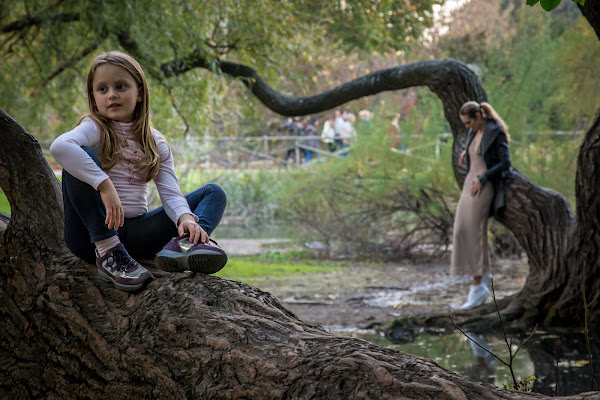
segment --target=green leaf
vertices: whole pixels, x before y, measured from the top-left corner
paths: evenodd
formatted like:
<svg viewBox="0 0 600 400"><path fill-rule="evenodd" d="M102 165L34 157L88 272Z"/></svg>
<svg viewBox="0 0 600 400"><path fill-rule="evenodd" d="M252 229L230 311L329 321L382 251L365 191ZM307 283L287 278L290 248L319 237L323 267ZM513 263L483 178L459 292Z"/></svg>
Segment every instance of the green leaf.
<svg viewBox="0 0 600 400"><path fill-rule="evenodd" d="M539 2L541 0L527 0L526 4L530 6L533 6Z"/></svg>
<svg viewBox="0 0 600 400"><path fill-rule="evenodd" d="M557 7L560 4L561 0L540 0L540 4L542 8L546 11L550 11Z"/></svg>

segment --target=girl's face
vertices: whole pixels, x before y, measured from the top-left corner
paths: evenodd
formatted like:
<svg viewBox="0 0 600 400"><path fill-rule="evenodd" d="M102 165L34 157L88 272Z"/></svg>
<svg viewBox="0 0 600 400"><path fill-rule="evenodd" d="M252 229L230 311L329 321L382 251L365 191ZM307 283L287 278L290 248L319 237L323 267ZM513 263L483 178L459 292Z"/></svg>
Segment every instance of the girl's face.
<svg viewBox="0 0 600 400"><path fill-rule="evenodd" d="M134 119L134 114L137 103L142 101L141 91L133 76L124 68L113 64L103 64L95 70L92 89L94 101L99 113L105 118L120 122L132 122Z"/></svg>

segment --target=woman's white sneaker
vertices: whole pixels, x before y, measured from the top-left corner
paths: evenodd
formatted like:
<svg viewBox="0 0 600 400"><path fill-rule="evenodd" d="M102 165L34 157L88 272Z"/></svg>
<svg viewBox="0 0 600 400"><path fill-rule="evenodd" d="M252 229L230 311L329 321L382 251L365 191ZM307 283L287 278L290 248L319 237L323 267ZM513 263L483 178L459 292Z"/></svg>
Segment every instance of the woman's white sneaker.
<svg viewBox="0 0 600 400"><path fill-rule="evenodd" d="M487 298L491 293L488 287L482 283L478 285L471 285L470 290L468 296L467 302L462 305L460 309L465 310L471 309L480 305L484 303Z"/></svg>

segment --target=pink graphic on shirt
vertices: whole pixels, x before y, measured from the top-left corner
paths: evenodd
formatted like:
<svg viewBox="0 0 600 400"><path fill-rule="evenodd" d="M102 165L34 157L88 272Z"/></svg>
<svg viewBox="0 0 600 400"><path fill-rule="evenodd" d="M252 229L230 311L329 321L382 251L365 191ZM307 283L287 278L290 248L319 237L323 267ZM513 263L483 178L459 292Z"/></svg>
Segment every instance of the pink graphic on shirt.
<svg viewBox="0 0 600 400"><path fill-rule="evenodd" d="M126 146L122 149L123 163L128 173L128 180L129 184L134 184L136 180L139 182L140 178L139 174L137 174L138 166L143 159L145 154L141 149L137 142L133 141L135 140L126 139Z"/></svg>

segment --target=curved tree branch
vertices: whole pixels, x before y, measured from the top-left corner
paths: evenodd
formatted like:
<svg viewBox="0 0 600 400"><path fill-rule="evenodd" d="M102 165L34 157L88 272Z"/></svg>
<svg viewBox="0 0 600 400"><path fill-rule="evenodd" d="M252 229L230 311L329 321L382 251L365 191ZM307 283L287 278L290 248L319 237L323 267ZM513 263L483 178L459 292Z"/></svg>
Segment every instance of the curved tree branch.
<svg viewBox="0 0 600 400"><path fill-rule="evenodd" d="M42 12L34 16L24 16L17 20L0 28L0 34L27 30L30 28L50 23L66 23L79 21L81 16L77 13L59 13L51 15L47 15L46 12Z"/></svg>
<svg viewBox="0 0 600 400"><path fill-rule="evenodd" d="M180 75L193 69L198 68L220 71L235 78L243 78L242 81L262 103L276 113L287 116L308 115L331 109L356 99L386 91L398 90L416 86L428 86L434 91L443 91L442 85L446 83L447 74L452 74L463 80L477 79L467 66L455 60L450 59L439 61L427 61L380 70L358 78L316 95L300 98L282 95L267 84L253 68L242 64L217 60L211 61L199 53L193 53L183 58L164 63L160 67L165 77ZM480 85L471 93L465 93L472 98L478 98L485 97L485 93ZM456 116L452 120L459 120Z"/></svg>
<svg viewBox="0 0 600 400"><path fill-rule="evenodd" d="M12 278L6 280L6 286L22 309L31 307L36 296L43 287L45 279L46 268L59 259L63 259L67 255L63 237L64 233L62 197L59 182L45 160L38 142L34 137L25 131L9 116L0 108L0 134L4 151L0 151L0 186L6 195L11 207L11 217L8 223L3 219L0 241L0 260L8 260L8 262L0 262L0 275L6 274Z"/></svg>

